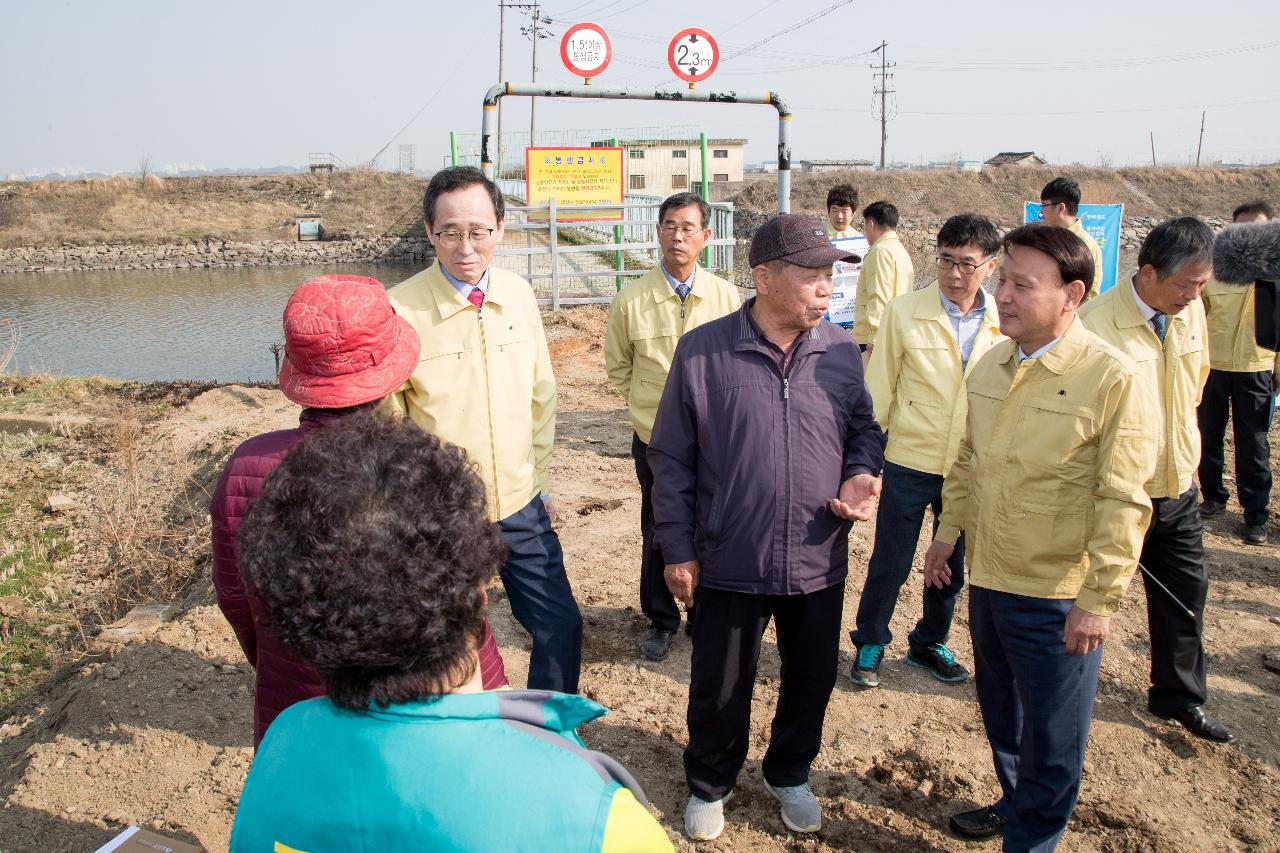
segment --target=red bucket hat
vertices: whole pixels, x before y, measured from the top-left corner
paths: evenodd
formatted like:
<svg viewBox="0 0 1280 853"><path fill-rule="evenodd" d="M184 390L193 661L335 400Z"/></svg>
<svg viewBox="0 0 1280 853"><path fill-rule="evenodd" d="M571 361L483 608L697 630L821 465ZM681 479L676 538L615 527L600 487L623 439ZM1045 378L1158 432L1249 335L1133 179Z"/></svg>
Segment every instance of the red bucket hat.
<svg viewBox="0 0 1280 853"><path fill-rule="evenodd" d="M284 310L285 356L279 375L280 390L291 400L306 407L343 408L377 400L401 387L417 364L421 343L411 324L396 315L383 285L374 278L348 275L324 275L306 281L293 292Z"/></svg>

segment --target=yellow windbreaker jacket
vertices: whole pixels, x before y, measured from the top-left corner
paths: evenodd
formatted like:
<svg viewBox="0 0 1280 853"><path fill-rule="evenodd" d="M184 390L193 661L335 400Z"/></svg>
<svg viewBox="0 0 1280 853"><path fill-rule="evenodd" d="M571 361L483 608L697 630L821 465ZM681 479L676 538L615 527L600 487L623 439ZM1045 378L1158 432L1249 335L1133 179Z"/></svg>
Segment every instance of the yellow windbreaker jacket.
<svg viewBox="0 0 1280 853"><path fill-rule="evenodd" d="M700 267L696 269L693 287L683 305L658 266L642 277L624 286L611 305L604 349L607 372L611 383L626 398L635 433L646 445L650 440L654 421L678 340L686 331L736 311L742 302L737 288L725 280Z"/></svg>
<svg viewBox="0 0 1280 853"><path fill-rule="evenodd" d="M1250 286L1235 286L1225 285L1211 278L1201 292L1207 317L1211 366L1214 370L1234 372L1259 372L1265 370L1280 375L1280 354L1256 345L1255 337L1254 288Z"/></svg>
<svg viewBox="0 0 1280 853"><path fill-rule="evenodd" d="M896 464L930 474L945 475L955 460L966 423L965 377L989 349L1001 339L994 302L990 297L966 367L963 363L953 327L945 311L936 281L925 288L896 297L886 308L875 342L875 356L869 361L866 378L877 421L889 436L884 458Z"/></svg>
<svg viewBox="0 0 1280 853"><path fill-rule="evenodd" d="M1099 295L1103 274L1101 250L1093 236L1089 234L1083 226L1081 221L1078 217L1067 229L1083 240L1088 248L1093 258L1095 271L1093 281L1088 285L1085 301Z"/></svg>
<svg viewBox="0 0 1280 853"><path fill-rule="evenodd" d="M889 231L875 242L865 255L859 276L855 301L855 319L853 334L855 341L864 345L874 343L884 309L893 298L912 291L914 287L914 269L909 254L895 231Z"/></svg>
<svg viewBox="0 0 1280 853"><path fill-rule="evenodd" d="M529 283L514 273L491 267L484 306L479 311L445 279L438 262L389 290L389 296L397 312L415 327L421 340L420 361L404 387L389 398L384 407L409 417L425 430L463 448L476 465L485 488L490 520L504 519L525 507L535 495L547 492L547 470L555 431L555 382L537 302Z"/></svg>
<svg viewBox="0 0 1280 853"><path fill-rule="evenodd" d="M1088 612L1107 616L1115 612L1136 566L1152 507L1144 488L1156 465L1158 422L1144 407L1136 367L1127 357L1091 333L1076 319L1052 349L1039 358L1019 360L1017 343L1007 339L993 346L967 378L968 424L956 461L943 484L941 523L935 539L953 544L964 529L971 582L975 586L1038 598L1069 599Z"/></svg>
<svg viewBox="0 0 1280 853"><path fill-rule="evenodd" d="M1151 410L1159 414L1161 422L1156 471L1145 488L1151 498L1177 497L1189 489L1200 459L1200 439L1196 411L1210 367L1204 308L1198 299L1180 313L1169 317L1163 347L1148 321L1142 317L1131 282L1122 282L1080 308L1080 316L1086 328L1124 353L1135 363Z"/></svg>

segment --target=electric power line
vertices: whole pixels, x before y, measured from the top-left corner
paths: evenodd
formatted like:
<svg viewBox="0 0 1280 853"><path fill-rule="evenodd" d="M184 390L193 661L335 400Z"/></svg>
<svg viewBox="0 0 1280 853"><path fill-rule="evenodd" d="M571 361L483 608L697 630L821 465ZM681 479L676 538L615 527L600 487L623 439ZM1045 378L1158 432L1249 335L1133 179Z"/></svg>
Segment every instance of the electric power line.
<svg viewBox="0 0 1280 853"><path fill-rule="evenodd" d="M1280 47L1280 41L1271 42L1172 55L1098 60L1058 60L1039 62L1032 60L1025 61L952 63L943 61L923 60L905 63L901 66L904 70L957 72L1010 71L1045 72L1102 70L1181 62L1235 55Z"/></svg>
<svg viewBox="0 0 1280 853"><path fill-rule="evenodd" d="M824 17L828 14L840 8L851 4L854 0L843 0L807 18L766 37L725 57L724 62L746 54L780 37L795 31Z"/></svg>
<svg viewBox="0 0 1280 853"><path fill-rule="evenodd" d="M401 136L445 89L459 71L460 67L455 65L453 70L441 85L427 100L422 106L401 129L394 134L370 159L369 163L374 163L383 152Z"/></svg>
<svg viewBox="0 0 1280 853"><path fill-rule="evenodd" d="M987 112L981 111L901 111L898 115L932 116L1007 117L1096 115L1147 112L1156 113L1189 110L1216 109L1280 102L1280 97L1209 104L1191 104L1178 106L1142 107L1131 107L1111 109L1089 110ZM796 105L794 110L832 112L862 112L861 108Z"/></svg>

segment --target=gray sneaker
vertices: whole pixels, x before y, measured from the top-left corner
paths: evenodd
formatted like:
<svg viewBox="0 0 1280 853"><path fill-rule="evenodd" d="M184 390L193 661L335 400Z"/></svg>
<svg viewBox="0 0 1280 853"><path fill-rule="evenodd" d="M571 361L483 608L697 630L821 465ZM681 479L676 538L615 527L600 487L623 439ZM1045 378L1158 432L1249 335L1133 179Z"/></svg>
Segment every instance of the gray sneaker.
<svg viewBox="0 0 1280 853"><path fill-rule="evenodd" d="M781 816L784 823L791 830L802 833L810 833L820 831L822 824L821 811L816 797L807 783L798 786L784 787L774 787L765 780L765 787L781 804Z"/></svg>
<svg viewBox="0 0 1280 853"><path fill-rule="evenodd" d="M691 794L685 810L684 817L686 835L691 839L697 841L711 840L717 838L722 832L724 828L723 806L732 796L732 792L721 799L710 803Z"/></svg>

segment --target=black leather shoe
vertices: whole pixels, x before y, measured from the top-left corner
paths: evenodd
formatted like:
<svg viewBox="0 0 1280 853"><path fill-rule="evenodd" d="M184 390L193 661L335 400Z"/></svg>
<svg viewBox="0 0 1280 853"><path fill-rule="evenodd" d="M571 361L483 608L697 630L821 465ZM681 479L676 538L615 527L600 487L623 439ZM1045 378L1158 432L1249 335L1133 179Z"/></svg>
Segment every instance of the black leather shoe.
<svg viewBox="0 0 1280 853"><path fill-rule="evenodd" d="M648 636L642 643L640 648L642 656L653 661L661 661L667 656L673 639L673 632L659 627L653 627Z"/></svg>
<svg viewBox="0 0 1280 853"><path fill-rule="evenodd" d="M1213 500L1205 499L1199 506L1199 513L1202 518L1212 517L1222 514L1226 507L1225 503Z"/></svg>
<svg viewBox="0 0 1280 853"><path fill-rule="evenodd" d="M1204 710L1203 706L1195 706L1169 714L1164 714L1151 709L1153 715L1162 719L1175 721L1182 725L1187 731L1196 736L1208 740L1220 743L1230 743L1235 740L1235 736L1213 716Z"/></svg>
<svg viewBox="0 0 1280 853"><path fill-rule="evenodd" d="M974 840L983 840L992 838L1002 834L1007 824L1006 819L997 814L993 807L982 808L957 814L950 817L948 826L957 834L964 838Z"/></svg>
<svg viewBox="0 0 1280 853"><path fill-rule="evenodd" d="M1269 539L1265 525L1253 525L1245 524L1243 535L1243 540L1246 544L1255 545L1265 545Z"/></svg>

